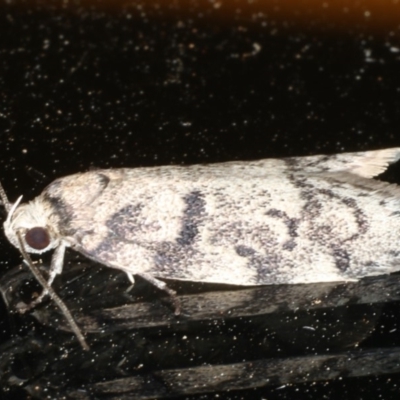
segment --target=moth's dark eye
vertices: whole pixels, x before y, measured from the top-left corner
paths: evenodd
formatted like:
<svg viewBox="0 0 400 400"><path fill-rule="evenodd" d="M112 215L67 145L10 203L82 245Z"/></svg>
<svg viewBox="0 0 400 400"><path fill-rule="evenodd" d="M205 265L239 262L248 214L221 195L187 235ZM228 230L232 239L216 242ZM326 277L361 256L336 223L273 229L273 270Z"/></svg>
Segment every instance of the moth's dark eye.
<svg viewBox="0 0 400 400"><path fill-rule="evenodd" d="M28 245L32 248L37 250L41 250L47 247L50 243L50 237L46 229L41 227L35 227L28 230L25 235L25 240Z"/></svg>

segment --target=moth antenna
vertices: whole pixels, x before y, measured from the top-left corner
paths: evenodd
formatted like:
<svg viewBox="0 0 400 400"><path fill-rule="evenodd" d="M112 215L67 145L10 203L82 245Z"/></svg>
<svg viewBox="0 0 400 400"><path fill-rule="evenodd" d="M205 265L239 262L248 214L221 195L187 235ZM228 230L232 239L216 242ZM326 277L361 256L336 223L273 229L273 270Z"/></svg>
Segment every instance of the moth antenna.
<svg viewBox="0 0 400 400"><path fill-rule="evenodd" d="M17 231L17 236L21 253L24 258L26 263L37 280L48 293L51 298L57 305L64 315L71 328L81 345L84 350L89 350L89 346L86 341L80 329L74 319L68 308L62 300L56 293L53 289L47 282L43 276L38 268L34 265L30 256L25 249L24 245L20 231Z"/></svg>
<svg viewBox="0 0 400 400"><path fill-rule="evenodd" d="M7 224L10 222L11 218L21 201L23 196L21 195L14 204L10 203L3 187L0 182L0 196L7 213L7 217L5 223Z"/></svg>
<svg viewBox="0 0 400 400"><path fill-rule="evenodd" d="M1 183L0 184L0 195L3 205L8 213L9 213L11 209L11 205L9 201L5 191Z"/></svg>
<svg viewBox="0 0 400 400"><path fill-rule="evenodd" d="M7 210L8 212L7 218L5 222L5 223L9 223L10 220L16 209L20 203L22 199L23 196L21 195L17 200L10 208L11 209Z"/></svg>

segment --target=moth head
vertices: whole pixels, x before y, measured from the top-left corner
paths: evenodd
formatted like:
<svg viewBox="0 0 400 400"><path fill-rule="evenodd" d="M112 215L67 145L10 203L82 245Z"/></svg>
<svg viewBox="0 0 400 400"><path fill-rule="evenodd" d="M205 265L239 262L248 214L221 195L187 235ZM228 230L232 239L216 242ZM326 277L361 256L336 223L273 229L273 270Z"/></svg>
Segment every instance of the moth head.
<svg viewBox="0 0 400 400"><path fill-rule="evenodd" d="M13 204L9 203L4 191L0 186L0 193L4 207L8 213L7 217L4 223L4 232L10 242L16 247L20 247L17 234L19 234L22 240L25 250L30 253L42 253L52 249L58 247L60 240L54 229L52 227L50 217L50 210L45 207L40 200L36 199L28 203L20 204L22 196Z"/></svg>

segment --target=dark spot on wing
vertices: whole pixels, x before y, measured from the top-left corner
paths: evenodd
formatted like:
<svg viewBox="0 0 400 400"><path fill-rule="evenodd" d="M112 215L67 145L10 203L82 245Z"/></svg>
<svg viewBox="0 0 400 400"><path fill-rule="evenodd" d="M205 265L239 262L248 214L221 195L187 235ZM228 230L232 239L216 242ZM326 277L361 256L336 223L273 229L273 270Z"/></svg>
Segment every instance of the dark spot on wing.
<svg viewBox="0 0 400 400"><path fill-rule="evenodd" d="M298 237L298 235L297 231L299 226L300 220L297 218L290 218L285 211L272 208L266 212L266 215L278 218L283 220L288 229L289 236L292 238ZM295 243L294 246L296 245Z"/></svg>
<svg viewBox="0 0 400 400"><path fill-rule="evenodd" d="M365 266L372 269L372 268L374 269L378 269L380 266L377 262L373 261L369 261L365 263Z"/></svg>
<svg viewBox="0 0 400 400"><path fill-rule="evenodd" d="M293 169L294 170L298 169L301 163L299 162L299 158L297 157L287 157L282 159L286 164L289 169Z"/></svg>
<svg viewBox="0 0 400 400"><path fill-rule="evenodd" d="M342 272L346 272L349 269L350 265L350 256L346 250L341 248L337 246L333 246L332 251L332 252L335 262L336 267Z"/></svg>
<svg viewBox="0 0 400 400"><path fill-rule="evenodd" d="M122 208L116 212L107 220L106 225L112 233L114 235L123 238L131 237L133 233L140 228L140 225L143 221L141 217L141 212L144 206L144 205L140 203L138 204L130 204Z"/></svg>
<svg viewBox="0 0 400 400"><path fill-rule="evenodd" d="M204 197L200 191L193 191L184 197L184 201L186 205L183 215L182 226L181 230L177 239L176 240L178 244L184 246L188 246L193 244L197 235L198 235L199 229L198 230L199 224L203 221L205 214L205 202Z"/></svg>
<svg viewBox="0 0 400 400"><path fill-rule="evenodd" d="M283 218L285 214L283 211L275 209L271 209L266 212L266 215L273 216L271 217Z"/></svg>
<svg viewBox="0 0 400 400"><path fill-rule="evenodd" d="M365 215L363 211L359 208L355 199L346 197L341 199L342 202L348 207L352 209L353 213L355 216L356 220L360 233L365 233L368 229L369 223L368 225L368 220Z"/></svg>
<svg viewBox="0 0 400 400"><path fill-rule="evenodd" d="M248 257L253 255L257 252L254 249L244 245L237 245L236 247L235 245L235 250L238 255L242 257Z"/></svg>
<svg viewBox="0 0 400 400"><path fill-rule="evenodd" d="M75 230L70 227L73 221L73 209L69 207L62 197L61 195L55 194L59 191L47 191L47 187L42 194L43 201L49 203L53 213L57 215L58 219L58 229L62 236L67 236L75 234ZM51 186L60 186L60 182L54 181Z"/></svg>
<svg viewBox="0 0 400 400"><path fill-rule="evenodd" d="M154 255L154 259L155 268L153 273L157 273L173 275L177 278L184 277L187 270L187 266L190 262L198 253L194 245L199 232L199 227L204 220L205 216L205 202L203 194L199 191L193 191L186 195L183 199L185 203L185 208L182 216L181 229L175 242L167 241L151 244Z"/></svg>
<svg viewBox="0 0 400 400"><path fill-rule="evenodd" d="M96 174L99 180L99 183L102 188L101 191L103 191L108 185L110 181L110 178L107 176L101 173L98 173Z"/></svg>
<svg viewBox="0 0 400 400"><path fill-rule="evenodd" d="M195 240L195 238L198 234L198 228L196 224L192 222L188 221L183 224L182 229L180 233L180 235L177 239L177 242L179 245L186 246L193 244Z"/></svg>
<svg viewBox="0 0 400 400"><path fill-rule="evenodd" d="M332 190L328 189L316 189L316 192L324 195L330 199L340 198L339 197L339 196L335 194Z"/></svg>
<svg viewBox="0 0 400 400"><path fill-rule="evenodd" d="M285 250L292 251L297 245L297 244L294 239L292 239L288 241L283 244L282 248Z"/></svg>
<svg viewBox="0 0 400 400"><path fill-rule="evenodd" d="M312 169L316 172L321 173L330 171L330 167L328 165L328 161L335 160L337 156L333 155L321 155L319 156L313 156L312 158L306 157L291 157L283 159L287 165L288 169L295 171L293 172L298 172L302 173L303 172L307 173L308 170Z"/></svg>

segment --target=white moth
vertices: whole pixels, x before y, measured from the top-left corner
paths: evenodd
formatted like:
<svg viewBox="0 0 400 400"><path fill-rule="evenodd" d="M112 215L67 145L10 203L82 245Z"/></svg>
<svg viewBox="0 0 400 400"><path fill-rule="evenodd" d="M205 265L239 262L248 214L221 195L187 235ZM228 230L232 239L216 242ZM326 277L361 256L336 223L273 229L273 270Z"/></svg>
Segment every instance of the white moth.
<svg viewBox="0 0 400 400"><path fill-rule="evenodd" d="M173 294L159 278L240 285L260 285L354 280L365 276L389 273L400 269L400 187L372 179L400 158L400 147L383 150L332 155L186 166L167 166L146 168L99 170L64 177L56 180L31 202L10 207L4 226L6 236L13 245L20 248L17 232L26 251L39 254L54 249L48 284L62 271L65 248L69 247L104 265L124 271L133 282L133 275L139 275L159 287Z"/></svg>

